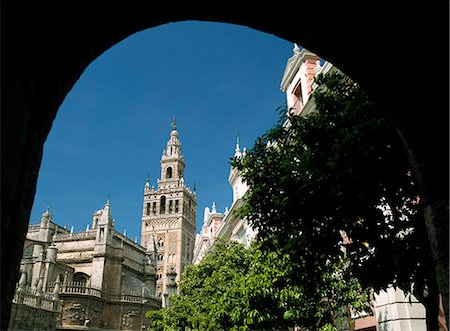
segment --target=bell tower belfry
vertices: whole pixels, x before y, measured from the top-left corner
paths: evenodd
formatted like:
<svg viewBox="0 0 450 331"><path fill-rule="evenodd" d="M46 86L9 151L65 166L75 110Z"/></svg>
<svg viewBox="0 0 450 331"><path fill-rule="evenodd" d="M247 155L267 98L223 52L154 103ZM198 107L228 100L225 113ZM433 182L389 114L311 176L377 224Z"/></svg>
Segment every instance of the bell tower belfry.
<svg viewBox="0 0 450 331"><path fill-rule="evenodd" d="M161 163L161 178L160 182L168 185L172 185L179 181L184 177L184 173L185 165L184 158L181 153L181 144L179 138L179 134L176 128L176 122L173 118L171 125L173 129L171 133L165 149L162 156Z"/></svg>
<svg viewBox="0 0 450 331"><path fill-rule="evenodd" d="M197 199L195 191L191 191L185 184L184 179L185 162L181 150L181 143L179 139L179 133L174 119L171 123L172 129L170 136L162 155L161 162L161 177L157 182L157 188L150 187L149 179L145 182L142 220L141 245L154 253L156 261L156 295L163 295L168 293L167 286L170 282L167 275L172 275L176 272L175 283L179 281L185 265L192 263L196 229L196 215Z"/></svg>

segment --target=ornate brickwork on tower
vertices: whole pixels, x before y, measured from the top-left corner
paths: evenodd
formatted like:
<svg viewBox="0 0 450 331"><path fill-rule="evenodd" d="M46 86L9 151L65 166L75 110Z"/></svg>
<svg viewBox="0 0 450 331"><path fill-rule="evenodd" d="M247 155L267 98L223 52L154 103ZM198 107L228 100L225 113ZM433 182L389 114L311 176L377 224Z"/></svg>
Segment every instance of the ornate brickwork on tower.
<svg viewBox="0 0 450 331"><path fill-rule="evenodd" d="M175 121L173 121L169 140L161 158L161 178L157 181L158 188L151 187L148 179L145 185L144 192L141 245L146 247L148 251L155 251L157 266L157 276L156 294L161 295L167 293L168 273L175 271L177 283L179 281L185 265L192 262L196 228L196 214L197 200L196 193L192 191L185 185L184 178L185 161L181 151L181 145Z"/></svg>

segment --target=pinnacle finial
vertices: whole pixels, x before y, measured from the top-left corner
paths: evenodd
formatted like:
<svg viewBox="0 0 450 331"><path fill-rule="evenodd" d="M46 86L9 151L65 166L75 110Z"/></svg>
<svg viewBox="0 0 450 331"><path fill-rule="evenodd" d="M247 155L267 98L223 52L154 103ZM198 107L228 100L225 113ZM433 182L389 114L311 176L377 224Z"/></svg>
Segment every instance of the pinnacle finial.
<svg viewBox="0 0 450 331"><path fill-rule="evenodd" d="M47 207L45 211L42 215L41 221L42 221L46 222L51 221L52 217L52 215L48 206Z"/></svg>
<svg viewBox="0 0 450 331"><path fill-rule="evenodd" d="M241 153L239 143L239 135L238 133L236 140L235 156L234 154L235 157L240 157L241 155Z"/></svg>
<svg viewBox="0 0 450 331"><path fill-rule="evenodd" d="M49 206L47 206L45 211L42 216L50 216L51 213L50 212Z"/></svg>
<svg viewBox="0 0 450 331"><path fill-rule="evenodd" d="M176 131L176 120L174 115L173 118L170 124L174 131L175 129Z"/></svg>
<svg viewBox="0 0 450 331"><path fill-rule="evenodd" d="M300 49L298 45L295 43L294 42L294 46L293 50L294 54L298 54L300 53Z"/></svg>

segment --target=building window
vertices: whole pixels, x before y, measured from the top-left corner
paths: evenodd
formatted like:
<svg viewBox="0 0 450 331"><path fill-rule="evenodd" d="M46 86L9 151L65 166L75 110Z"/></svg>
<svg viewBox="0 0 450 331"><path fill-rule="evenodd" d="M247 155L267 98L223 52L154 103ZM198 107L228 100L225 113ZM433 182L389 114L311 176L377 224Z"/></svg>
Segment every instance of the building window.
<svg viewBox="0 0 450 331"><path fill-rule="evenodd" d="M175 213L178 213L179 211L179 200L175 200Z"/></svg>
<svg viewBox="0 0 450 331"><path fill-rule="evenodd" d="M162 254L158 254L157 259L159 261L163 261L163 255Z"/></svg>
<svg viewBox="0 0 450 331"><path fill-rule="evenodd" d="M166 178L172 178L172 167L168 167L166 171Z"/></svg>
<svg viewBox="0 0 450 331"><path fill-rule="evenodd" d="M30 245L26 247L23 252L23 257L32 257L34 248L34 245Z"/></svg>
<svg viewBox="0 0 450 331"><path fill-rule="evenodd" d="M295 115L299 114L303 107L303 102L302 93L301 82L300 79L294 88L292 94L293 92L294 98L294 102L292 106L289 110L289 115Z"/></svg>
<svg viewBox="0 0 450 331"><path fill-rule="evenodd" d="M170 200L169 203L169 213L172 213L173 211L173 200Z"/></svg>
<svg viewBox="0 0 450 331"><path fill-rule="evenodd" d="M161 196L160 201L160 214L164 214L165 212L166 197L165 196Z"/></svg>
<svg viewBox="0 0 450 331"><path fill-rule="evenodd" d="M147 216L150 215L150 203L146 203L146 214Z"/></svg>
<svg viewBox="0 0 450 331"><path fill-rule="evenodd" d="M153 202L152 207L152 212L154 216L156 213L156 202Z"/></svg>
<svg viewBox="0 0 450 331"><path fill-rule="evenodd" d="M160 248L164 247L164 243L163 239L160 239L158 243L158 247Z"/></svg>

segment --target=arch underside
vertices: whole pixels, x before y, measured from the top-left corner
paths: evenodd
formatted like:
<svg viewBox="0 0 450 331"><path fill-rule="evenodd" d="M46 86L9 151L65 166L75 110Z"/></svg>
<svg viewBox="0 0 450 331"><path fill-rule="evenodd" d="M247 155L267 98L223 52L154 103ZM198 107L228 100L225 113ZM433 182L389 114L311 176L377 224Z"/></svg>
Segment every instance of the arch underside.
<svg viewBox="0 0 450 331"><path fill-rule="evenodd" d="M448 3L409 3L407 7L400 0L378 3L334 1L299 1L295 3L280 1L201 2L168 0L163 2L116 1L112 2L3 2L2 9L2 200L2 329L6 329L9 320L10 304L18 276L20 259L33 200L44 143L60 105L69 91L89 64L106 50L132 34L145 29L172 22L188 20L212 21L238 24L262 31L299 44L329 61L360 83L384 110L395 117L420 183L421 191L427 206L437 205L447 211L440 219L448 229ZM211 47L220 47L220 35L211 42ZM448 236L444 245L448 262ZM426 17L433 19L424 23Z"/></svg>

